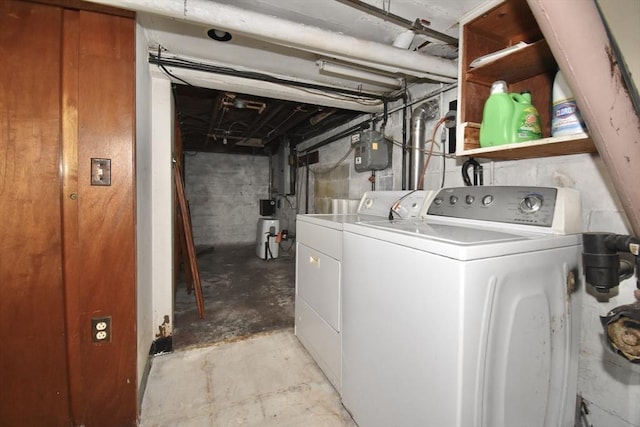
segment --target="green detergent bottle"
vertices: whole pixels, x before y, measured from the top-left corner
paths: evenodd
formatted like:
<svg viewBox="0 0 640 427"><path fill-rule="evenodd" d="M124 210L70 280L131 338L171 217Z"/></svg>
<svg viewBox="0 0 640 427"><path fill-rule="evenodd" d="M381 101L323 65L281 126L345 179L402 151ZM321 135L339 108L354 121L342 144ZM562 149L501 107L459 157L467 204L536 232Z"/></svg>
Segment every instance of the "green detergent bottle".
<svg viewBox="0 0 640 427"><path fill-rule="evenodd" d="M512 132L510 138L511 142L523 142L542 138L542 133L539 114L537 110L532 104L532 100L530 92L526 91L521 93L512 93L509 95L513 102L514 109L512 123Z"/></svg>
<svg viewBox="0 0 640 427"><path fill-rule="evenodd" d="M490 95L485 102L479 137L480 147L486 147L500 145L511 142L512 134L512 127L514 108L514 103L507 91L507 86L506 82L501 80L493 83L491 89Z"/></svg>

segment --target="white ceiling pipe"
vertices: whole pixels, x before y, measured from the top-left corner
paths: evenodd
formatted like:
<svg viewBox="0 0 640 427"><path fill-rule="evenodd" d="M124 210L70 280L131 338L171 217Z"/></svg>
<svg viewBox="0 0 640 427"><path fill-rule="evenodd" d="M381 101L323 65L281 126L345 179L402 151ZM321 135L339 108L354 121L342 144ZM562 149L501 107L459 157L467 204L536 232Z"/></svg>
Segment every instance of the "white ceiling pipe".
<svg viewBox="0 0 640 427"><path fill-rule="evenodd" d="M363 70L329 62L322 60L316 61L316 63L320 70L330 74L349 77L350 78L364 80L376 83L394 88L398 88L402 87L402 79L382 75Z"/></svg>
<svg viewBox="0 0 640 427"><path fill-rule="evenodd" d="M348 61L352 59L357 63L367 65L373 68L388 69L392 67L408 75L418 77L428 77L438 81L449 82L457 77L457 66L453 61L425 55L375 42L360 39L270 16L207 0L188 0L184 1L166 0L89 0L95 3L99 3L116 7L166 16L185 21L209 26L219 30L240 33L252 38Z"/></svg>
<svg viewBox="0 0 640 427"><path fill-rule="evenodd" d="M415 37L415 33L411 30L406 30L406 31L398 35L394 40L392 44L395 48L396 47L404 49L408 49L413 41Z"/></svg>

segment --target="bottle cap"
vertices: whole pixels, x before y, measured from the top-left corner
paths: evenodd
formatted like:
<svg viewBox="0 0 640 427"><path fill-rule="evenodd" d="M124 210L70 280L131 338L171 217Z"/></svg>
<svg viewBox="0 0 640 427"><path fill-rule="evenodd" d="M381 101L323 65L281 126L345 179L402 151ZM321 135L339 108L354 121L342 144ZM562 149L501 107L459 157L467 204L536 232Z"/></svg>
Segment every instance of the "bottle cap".
<svg viewBox="0 0 640 427"><path fill-rule="evenodd" d="M505 93L507 93L507 84L505 81L499 80L500 81L495 81L492 85L490 94Z"/></svg>

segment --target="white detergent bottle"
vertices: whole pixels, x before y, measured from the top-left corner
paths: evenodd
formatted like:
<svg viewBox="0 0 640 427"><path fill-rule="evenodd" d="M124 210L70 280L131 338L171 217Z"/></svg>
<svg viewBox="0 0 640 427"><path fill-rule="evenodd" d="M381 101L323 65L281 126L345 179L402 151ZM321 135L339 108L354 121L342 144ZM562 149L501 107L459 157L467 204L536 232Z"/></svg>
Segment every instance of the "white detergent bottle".
<svg viewBox="0 0 640 427"><path fill-rule="evenodd" d="M551 135L554 137L573 134L586 133L586 128L577 106L573 93L566 81L560 70L557 71L553 84L552 95Z"/></svg>

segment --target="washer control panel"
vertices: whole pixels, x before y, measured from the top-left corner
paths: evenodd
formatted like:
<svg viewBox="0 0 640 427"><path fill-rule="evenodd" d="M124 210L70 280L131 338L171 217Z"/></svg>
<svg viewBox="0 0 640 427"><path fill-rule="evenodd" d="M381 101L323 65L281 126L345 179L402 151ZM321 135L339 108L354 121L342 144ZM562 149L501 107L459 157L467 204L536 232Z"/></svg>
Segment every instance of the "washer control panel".
<svg viewBox="0 0 640 427"><path fill-rule="evenodd" d="M506 223L520 224L544 227L552 227L558 194L558 189L547 187L499 186L468 186L469 187L442 188L433 199L428 210L427 215Z"/></svg>
<svg viewBox="0 0 640 427"><path fill-rule="evenodd" d="M376 216L387 217L392 210L391 214L396 219L402 219L417 218L424 204L429 202L434 192L432 191L419 190L415 191L376 191L366 192L362 198L358 210L358 214L364 214Z"/></svg>

